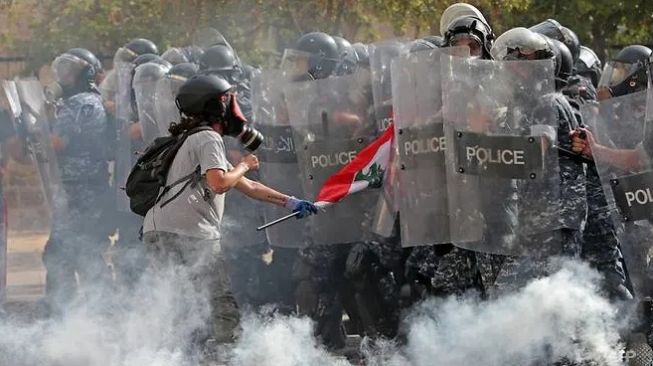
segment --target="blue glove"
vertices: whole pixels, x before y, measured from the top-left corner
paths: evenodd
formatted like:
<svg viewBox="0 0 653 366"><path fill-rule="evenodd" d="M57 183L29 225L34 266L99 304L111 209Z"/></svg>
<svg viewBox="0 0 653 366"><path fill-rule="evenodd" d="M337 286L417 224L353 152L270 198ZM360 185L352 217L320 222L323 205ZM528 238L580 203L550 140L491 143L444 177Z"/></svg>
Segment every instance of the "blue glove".
<svg viewBox="0 0 653 366"><path fill-rule="evenodd" d="M291 196L285 204L284 206L292 211L293 213L298 212L297 219L301 219L306 217L312 214L318 214L318 208L312 203L308 201L304 200L297 199L296 197Z"/></svg>

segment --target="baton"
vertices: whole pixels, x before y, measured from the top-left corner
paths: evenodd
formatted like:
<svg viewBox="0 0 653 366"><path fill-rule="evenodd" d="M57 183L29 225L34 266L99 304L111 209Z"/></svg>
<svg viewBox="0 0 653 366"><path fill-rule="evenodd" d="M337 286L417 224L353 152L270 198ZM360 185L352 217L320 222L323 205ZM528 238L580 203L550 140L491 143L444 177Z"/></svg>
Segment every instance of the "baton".
<svg viewBox="0 0 653 366"><path fill-rule="evenodd" d="M259 231L265 230L267 228L275 225L288 220L298 215L299 215L300 211L297 211L285 216L265 224L257 228L256 230Z"/></svg>

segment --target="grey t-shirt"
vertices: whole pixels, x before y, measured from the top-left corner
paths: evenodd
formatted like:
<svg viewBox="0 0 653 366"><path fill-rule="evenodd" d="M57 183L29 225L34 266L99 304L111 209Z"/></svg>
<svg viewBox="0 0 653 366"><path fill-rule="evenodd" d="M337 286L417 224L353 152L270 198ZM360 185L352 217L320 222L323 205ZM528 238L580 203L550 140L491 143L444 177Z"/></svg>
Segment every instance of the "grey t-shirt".
<svg viewBox="0 0 653 366"><path fill-rule="evenodd" d="M143 226L143 232L157 231L168 232L203 239L220 239L220 224L222 219L224 207L224 194L215 194L208 186L206 182L206 171L210 169L220 169L226 171L233 169L226 157L225 146L221 136L215 131L201 131L188 137L177 153L168 173L167 180L169 184L187 175L199 166L202 174L202 179L195 187L187 186L179 196L162 207L161 203L172 197L184 187L183 183L174 187L146 214Z"/></svg>

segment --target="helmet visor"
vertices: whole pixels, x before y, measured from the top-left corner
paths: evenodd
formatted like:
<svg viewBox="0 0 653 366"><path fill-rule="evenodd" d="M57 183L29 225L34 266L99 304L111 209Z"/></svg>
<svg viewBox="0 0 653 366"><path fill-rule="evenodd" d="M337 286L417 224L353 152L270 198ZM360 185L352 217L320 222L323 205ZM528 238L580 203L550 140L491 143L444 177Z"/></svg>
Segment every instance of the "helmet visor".
<svg viewBox="0 0 653 366"><path fill-rule="evenodd" d="M599 87L613 87L618 85L622 83L630 76L637 71L638 65L636 64L626 63L618 61L611 61L606 64L603 73L599 82Z"/></svg>
<svg viewBox="0 0 653 366"><path fill-rule="evenodd" d="M550 48L544 36L541 35L524 28L515 28L505 33L499 37L493 46L491 51L492 55L495 60L532 60L537 58L538 51L550 51Z"/></svg>
<svg viewBox="0 0 653 366"><path fill-rule="evenodd" d="M476 36L472 34L466 33L460 33L453 36L450 41L449 44L450 47L465 47L469 48L470 56L475 57L479 57L483 55L482 43L480 39Z"/></svg>
<svg viewBox="0 0 653 366"><path fill-rule="evenodd" d="M115 64L120 63L131 63L138 55L138 54L131 50L127 48L123 47L120 47L116 52L114 56L114 62Z"/></svg>
<svg viewBox="0 0 653 366"><path fill-rule="evenodd" d="M281 70L287 80L295 80L307 76L310 68L311 55L312 54L292 49L286 49L284 52L281 63Z"/></svg>
<svg viewBox="0 0 653 366"><path fill-rule="evenodd" d="M53 62L51 67L56 81L62 85L71 85L75 83L83 69L89 66L89 65L86 61L71 54L64 54L57 57Z"/></svg>

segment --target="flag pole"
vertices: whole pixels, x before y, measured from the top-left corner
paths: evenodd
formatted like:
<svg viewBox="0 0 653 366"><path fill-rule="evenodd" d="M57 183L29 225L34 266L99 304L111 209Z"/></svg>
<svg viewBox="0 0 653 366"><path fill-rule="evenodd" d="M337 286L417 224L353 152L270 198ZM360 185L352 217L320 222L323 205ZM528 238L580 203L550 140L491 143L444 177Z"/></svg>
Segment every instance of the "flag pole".
<svg viewBox="0 0 653 366"><path fill-rule="evenodd" d="M297 211L270 222L265 224L261 226L256 229L257 231L261 231L280 223L288 220L299 215L301 211Z"/></svg>

